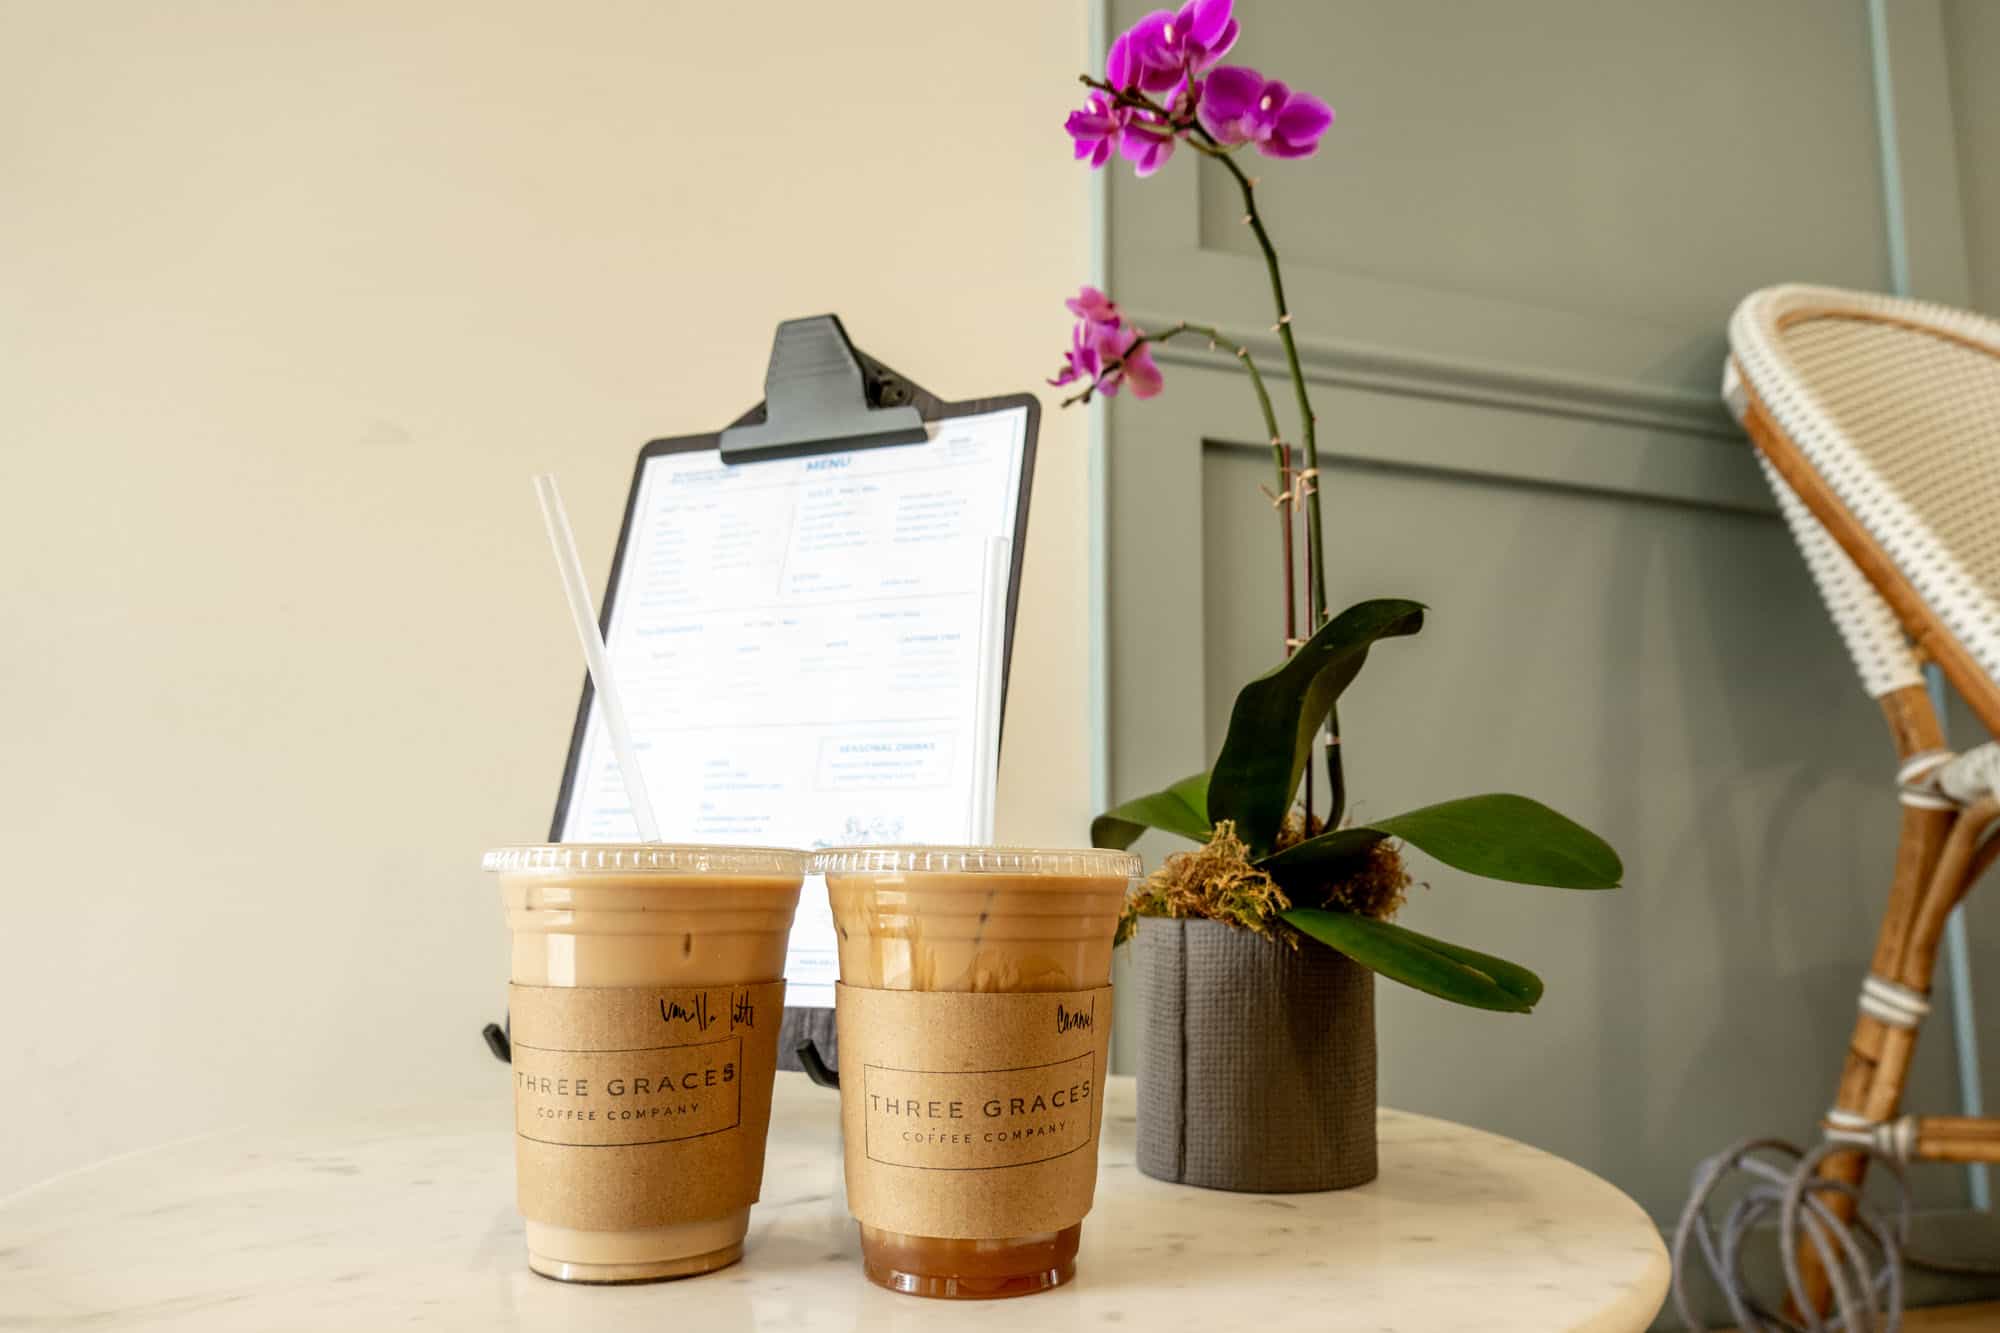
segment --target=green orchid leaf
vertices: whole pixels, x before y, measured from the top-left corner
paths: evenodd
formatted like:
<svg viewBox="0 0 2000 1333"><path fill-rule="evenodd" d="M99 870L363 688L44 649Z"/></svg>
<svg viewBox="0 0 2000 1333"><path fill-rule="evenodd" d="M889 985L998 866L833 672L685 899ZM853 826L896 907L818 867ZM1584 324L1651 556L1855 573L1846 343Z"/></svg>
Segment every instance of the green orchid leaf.
<svg viewBox="0 0 2000 1333"><path fill-rule="evenodd" d="M1618 888L1623 870L1619 856L1601 838L1546 806L1518 795L1490 794L1456 800L1322 834L1257 860L1258 865L1282 885L1311 882L1324 883L1359 861L1376 842L1388 837L1399 838L1452 867L1488 878L1572 889Z"/></svg>
<svg viewBox="0 0 2000 1333"><path fill-rule="evenodd" d="M1325 748L1324 757L1328 787L1325 819L1327 827L1339 827L1346 812L1347 796L1338 707L1329 708L1327 728L1335 743Z"/></svg>
<svg viewBox="0 0 2000 1333"><path fill-rule="evenodd" d="M1441 803L1369 823L1366 827L1407 842L1449 866L1488 878L1537 885L1589 890L1617 888L1622 880L1623 865L1617 853L1594 833L1539 802L1513 794L1484 794Z"/></svg>
<svg viewBox="0 0 2000 1333"><path fill-rule="evenodd" d="M1313 736L1362 667L1370 647L1379 639L1415 634L1423 624L1424 607L1417 602L1399 599L1378 599L1355 604L1324 625L1286 661L1244 686L1236 698L1227 735L1213 770L1207 805L1209 821L1232 820L1254 856L1270 852L1311 755Z"/></svg>
<svg viewBox="0 0 2000 1333"><path fill-rule="evenodd" d="M1126 849L1150 827L1205 843L1212 836L1207 815L1209 773L1203 772L1181 780L1164 789L1122 804L1094 819L1091 826L1091 840L1094 847Z"/></svg>
<svg viewBox="0 0 2000 1333"><path fill-rule="evenodd" d="M1310 937L1322 942L1381 975L1437 997L1468 1006L1504 1012L1530 1012L1543 993L1543 982L1532 972L1516 964L1420 934L1405 927L1349 913L1296 908L1281 914L1285 920Z"/></svg>
<svg viewBox="0 0 2000 1333"><path fill-rule="evenodd" d="M1353 826L1323 833L1256 861L1257 866L1282 885L1311 881L1321 883L1338 878L1343 871L1360 863L1374 845L1389 836L1373 827Z"/></svg>

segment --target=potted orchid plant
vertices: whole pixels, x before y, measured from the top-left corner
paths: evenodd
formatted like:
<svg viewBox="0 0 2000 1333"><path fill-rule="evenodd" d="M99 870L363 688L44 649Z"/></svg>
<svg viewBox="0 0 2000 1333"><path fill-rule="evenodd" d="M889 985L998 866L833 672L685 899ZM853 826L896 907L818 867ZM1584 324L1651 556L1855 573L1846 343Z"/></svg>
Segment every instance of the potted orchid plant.
<svg viewBox="0 0 2000 1333"><path fill-rule="evenodd" d="M1092 823L1093 843L1124 848L1152 828L1199 844L1165 858L1130 897L1120 939L1134 936L1147 1028L1140 1055L1140 1166L1153 1176L1216 1187L1259 1190L1322 1189L1358 1184L1375 1176L1374 974L1462 1005L1527 1013L1542 995L1542 981L1526 967L1391 922L1410 881L1402 850L1411 847L1450 867L1487 878L1572 889L1613 889L1623 876L1619 857L1599 837L1542 804L1516 794L1471 795L1365 823L1350 816L1337 710L1373 647L1420 631L1426 608L1411 600L1375 598L1333 613L1327 599L1316 416L1301 368L1278 255L1245 160L1311 158L1335 119L1326 101L1244 66L1222 63L1240 32L1229 0L1191 0L1179 10L1151 13L1111 43L1102 77L1082 76L1089 93L1065 124L1077 158L1099 169L1120 158L1144 178L1184 149L1216 161L1233 179L1262 254L1297 427L1296 445L1281 424L1264 368L1216 329L1186 322L1140 329L1109 295L1087 287L1066 304L1076 318L1064 364L1051 384L1075 387L1065 406L1128 389L1139 399L1161 394L1165 381L1151 349L1178 338L1200 338L1236 357L1273 452L1286 655L1238 693L1223 746L1208 769L1108 810Z"/></svg>

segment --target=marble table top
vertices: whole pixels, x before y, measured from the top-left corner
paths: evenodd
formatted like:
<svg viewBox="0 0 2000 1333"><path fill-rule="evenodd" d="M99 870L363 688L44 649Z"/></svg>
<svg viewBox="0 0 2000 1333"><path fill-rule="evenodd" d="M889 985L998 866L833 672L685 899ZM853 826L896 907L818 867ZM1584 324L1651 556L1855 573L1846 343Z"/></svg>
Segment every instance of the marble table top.
<svg viewBox="0 0 2000 1333"><path fill-rule="evenodd" d="M343 1330L393 1328L491 1330L812 1330L1065 1329L1456 1330L1613 1333L1643 1329L1662 1304L1670 1271L1657 1231L1639 1207L1610 1185L1560 1158L1491 1134L1391 1109L1381 1112L1381 1177L1353 1191L1276 1197L1171 1186L1142 1176L1135 1167L1132 1080L1111 1079L1096 1205L1085 1224L1076 1281L1053 1292L996 1302L939 1302L885 1293L862 1278L855 1227L842 1206L835 1096L780 1073L763 1192L740 1265L685 1282L579 1288L530 1273L513 1204L510 1087L496 1072L494 1095L476 1104L289 1128L255 1127L189 1140L107 1162L0 1200L0 1328L11 1330Z"/></svg>

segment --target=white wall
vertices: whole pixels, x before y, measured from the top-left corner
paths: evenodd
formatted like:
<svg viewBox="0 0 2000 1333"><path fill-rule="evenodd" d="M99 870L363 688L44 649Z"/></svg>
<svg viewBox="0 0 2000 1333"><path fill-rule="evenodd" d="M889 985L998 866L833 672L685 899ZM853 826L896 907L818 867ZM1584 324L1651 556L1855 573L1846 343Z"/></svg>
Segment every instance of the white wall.
<svg viewBox="0 0 2000 1333"><path fill-rule="evenodd" d="M475 1033L502 1005L504 930L478 852L544 833L580 675L527 483L534 470L558 470L594 576L605 570L635 449L648 437L720 425L758 396L771 326L782 317L837 309L859 343L948 398L1040 385L1067 336L1059 300L1086 272L1089 188L1059 129L1085 48L1086 7L1051 0L975 12L899 0L858 5L637 3L98 3L16 0L0 12L0 827L7 851L0 979L7 1091L0 1107L0 1191L106 1155L233 1123L489 1091L500 1077ZM1005 839L1081 841L1088 805L1084 424L1077 414L1045 414L1002 792Z"/></svg>

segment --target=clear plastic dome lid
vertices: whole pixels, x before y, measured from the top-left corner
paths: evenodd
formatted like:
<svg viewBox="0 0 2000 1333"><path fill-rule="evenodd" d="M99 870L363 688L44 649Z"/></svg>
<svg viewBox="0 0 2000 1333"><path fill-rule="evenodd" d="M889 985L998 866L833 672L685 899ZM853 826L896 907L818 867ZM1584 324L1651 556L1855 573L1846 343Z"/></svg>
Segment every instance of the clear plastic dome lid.
<svg viewBox="0 0 2000 1333"><path fill-rule="evenodd" d="M1132 879L1139 875L1143 861L1133 853L1104 849L1050 849L983 846L910 846L869 846L828 849L812 857L810 869L823 874L888 873L996 874L1002 875Z"/></svg>
<svg viewBox="0 0 2000 1333"><path fill-rule="evenodd" d="M484 870L498 873L739 875L802 878L808 869L809 854L793 849L658 843L570 843L508 846L487 851L480 862Z"/></svg>

